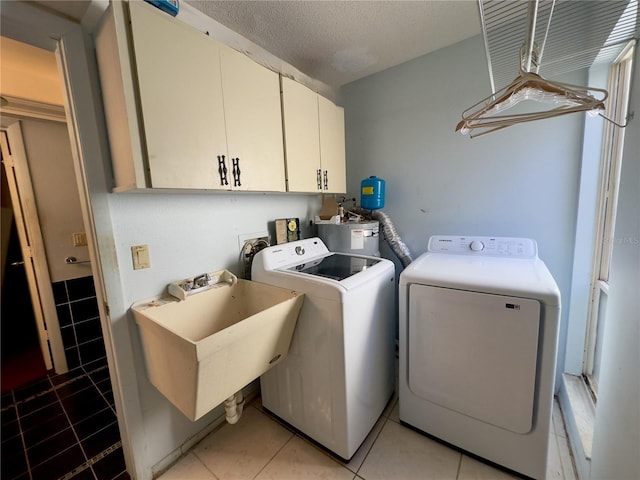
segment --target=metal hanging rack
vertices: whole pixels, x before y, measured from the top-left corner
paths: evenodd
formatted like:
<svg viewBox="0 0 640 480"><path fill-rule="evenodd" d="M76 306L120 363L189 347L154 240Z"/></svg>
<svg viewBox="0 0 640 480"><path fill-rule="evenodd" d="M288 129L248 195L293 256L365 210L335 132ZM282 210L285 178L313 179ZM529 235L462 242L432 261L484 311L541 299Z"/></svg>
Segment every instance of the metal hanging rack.
<svg viewBox="0 0 640 480"><path fill-rule="evenodd" d="M492 95L464 111L456 130L466 134L478 128L472 138L519 123L585 111L596 113L620 127L625 127L603 115L605 100L608 94L606 90L579 86L547 80L539 75L540 68L556 64L555 58L579 58L585 55L570 46L558 53L557 33L550 34L553 19L554 30L588 32L591 38L595 37L599 48L591 48L589 42L579 44L593 53L589 65L576 66L572 69L588 67L599 56L599 52L619 45L619 50L624 49L630 36L637 35L637 0L602 2L588 2L600 8L607 7L607 14L602 18L592 9L593 5L587 5L587 12L581 16L567 15L567 7L574 9L576 2L568 2L561 0L532 0L528 2L511 2L499 0L479 0L480 14L487 58ZM494 68L495 64L507 65L503 59L505 50L511 52L510 67L515 66L513 44L522 45L519 50L520 62L518 66L519 75L507 87L497 90L495 86L495 78L501 78L501 70ZM524 100L534 100L555 105L551 109L534 111L529 113L502 114L506 110ZM542 42L539 46L535 40L542 37ZM565 68L573 62L564 61ZM544 52L552 59L547 62L547 56L543 57ZM564 36L563 42L572 45ZM526 16L526 25L521 22ZM584 23L589 18L588 26Z"/></svg>

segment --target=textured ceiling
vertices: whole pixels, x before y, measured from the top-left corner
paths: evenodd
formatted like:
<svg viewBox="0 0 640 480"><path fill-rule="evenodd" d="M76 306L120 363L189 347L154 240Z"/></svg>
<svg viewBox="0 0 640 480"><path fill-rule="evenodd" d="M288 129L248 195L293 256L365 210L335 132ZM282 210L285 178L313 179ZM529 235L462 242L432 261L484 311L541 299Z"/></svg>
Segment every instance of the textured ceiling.
<svg viewBox="0 0 640 480"><path fill-rule="evenodd" d="M476 0L419 1L247 1L183 0L187 3L250 40L307 75L333 87L337 87L481 33L478 4Z"/></svg>
<svg viewBox="0 0 640 480"><path fill-rule="evenodd" d="M492 68L498 87L516 75L519 63L519 51L527 31L527 14L529 2L508 0L419 0L412 1L326 0L181 0L256 44L310 77L334 89L350 82L447 46L481 33L480 4L483 10ZM541 75L553 75L589 66L596 56L610 61L629 38L636 38L640 35L637 15L626 21L625 31L612 36L611 29L624 9L638 11L638 0L602 0L594 1L540 0L540 14L535 40L539 42L550 18L549 41L542 57ZM32 3L77 21L85 20L90 6L100 12L107 5L106 0L40 0ZM616 44L607 50L609 56L603 56L602 45Z"/></svg>

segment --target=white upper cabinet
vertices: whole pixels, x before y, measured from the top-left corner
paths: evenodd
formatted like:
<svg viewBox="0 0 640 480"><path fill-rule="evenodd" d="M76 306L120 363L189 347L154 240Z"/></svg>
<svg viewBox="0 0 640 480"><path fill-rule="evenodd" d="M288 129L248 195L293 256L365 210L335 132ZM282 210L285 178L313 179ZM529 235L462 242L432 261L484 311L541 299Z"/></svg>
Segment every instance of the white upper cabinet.
<svg viewBox="0 0 640 480"><path fill-rule="evenodd" d="M308 88L286 77L282 77L282 98L288 192L331 193L346 193L345 139L344 138L344 110Z"/></svg>
<svg viewBox="0 0 640 480"><path fill-rule="evenodd" d="M234 189L261 191L285 191L284 153L279 79L279 75L256 63L246 56L226 46L221 46L222 87L223 93L228 149L233 168L239 169L240 174L232 175Z"/></svg>
<svg viewBox="0 0 640 480"><path fill-rule="evenodd" d="M282 98L288 191L293 192L319 192L321 188L320 143L319 138L318 105L317 94L303 85L288 78L282 76Z"/></svg>
<svg viewBox="0 0 640 480"><path fill-rule="evenodd" d="M203 33L144 2L112 2L96 36L96 47L116 185L115 191L142 188L163 188L285 191L284 161L278 75L214 40Z"/></svg>
<svg viewBox="0 0 640 480"><path fill-rule="evenodd" d="M323 176L322 181L323 191L329 193L346 193L346 172L345 139L344 108L335 105L324 97L318 96L319 110L320 149L322 172Z"/></svg>
<svg viewBox="0 0 640 480"><path fill-rule="evenodd" d="M142 2L130 2L130 14L142 120L150 174L150 186L156 188L225 188L218 173L218 156L227 155L224 109L218 44L200 32Z"/></svg>

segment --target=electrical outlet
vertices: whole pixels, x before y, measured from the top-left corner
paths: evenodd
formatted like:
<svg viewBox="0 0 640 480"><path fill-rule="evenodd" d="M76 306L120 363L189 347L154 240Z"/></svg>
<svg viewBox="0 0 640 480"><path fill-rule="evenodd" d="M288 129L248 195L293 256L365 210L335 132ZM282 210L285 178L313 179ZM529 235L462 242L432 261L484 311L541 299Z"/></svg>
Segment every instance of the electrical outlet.
<svg viewBox="0 0 640 480"><path fill-rule="evenodd" d="M74 248L75 247L83 246L87 246L88 245L87 241L87 237L85 232L79 232L77 233L72 233L72 239Z"/></svg>

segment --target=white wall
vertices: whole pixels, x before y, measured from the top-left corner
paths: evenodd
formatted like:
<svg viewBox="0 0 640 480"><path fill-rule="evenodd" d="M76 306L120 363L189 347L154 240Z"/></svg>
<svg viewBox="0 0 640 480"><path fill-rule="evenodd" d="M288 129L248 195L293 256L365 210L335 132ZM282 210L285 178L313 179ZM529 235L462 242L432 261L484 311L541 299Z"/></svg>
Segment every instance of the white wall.
<svg viewBox="0 0 640 480"><path fill-rule="evenodd" d="M636 53L636 63L629 111L637 113L625 132L625 139L610 278L610 293L608 298L601 364L591 466L591 479L623 479L640 478L640 376L638 372L640 365L640 215L638 211L640 204L640 126L638 115L640 108L640 55Z"/></svg>
<svg viewBox="0 0 640 480"><path fill-rule="evenodd" d="M391 216L399 233L415 257L425 251L428 237L433 234L470 234L532 237L537 240L540 254L561 288L563 305L567 305L570 290L582 139L583 116L579 114L519 125L472 140L453 131L464 110L490 94L490 90L482 37L475 37L343 87L340 97L345 108L348 176L348 191L359 199L359 181L372 174L386 179L386 212ZM562 371L567 320L566 309L563 309L558 359ZM577 73L562 79L575 84L584 84L584 73Z"/></svg>

